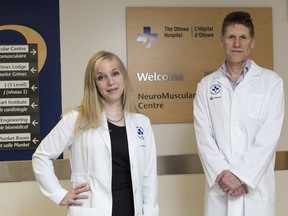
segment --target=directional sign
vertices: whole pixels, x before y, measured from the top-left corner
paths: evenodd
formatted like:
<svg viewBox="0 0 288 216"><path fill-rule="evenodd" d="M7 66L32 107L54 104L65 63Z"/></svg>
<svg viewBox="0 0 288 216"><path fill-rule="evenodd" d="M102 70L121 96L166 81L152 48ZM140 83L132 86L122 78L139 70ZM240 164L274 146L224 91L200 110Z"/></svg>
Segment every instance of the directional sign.
<svg viewBox="0 0 288 216"><path fill-rule="evenodd" d="M0 113L0 150L9 150L32 149L36 148L39 143L40 132L39 111L38 71L37 64L38 66L37 44L18 44L14 45L8 44L10 45L0 45Z"/></svg>

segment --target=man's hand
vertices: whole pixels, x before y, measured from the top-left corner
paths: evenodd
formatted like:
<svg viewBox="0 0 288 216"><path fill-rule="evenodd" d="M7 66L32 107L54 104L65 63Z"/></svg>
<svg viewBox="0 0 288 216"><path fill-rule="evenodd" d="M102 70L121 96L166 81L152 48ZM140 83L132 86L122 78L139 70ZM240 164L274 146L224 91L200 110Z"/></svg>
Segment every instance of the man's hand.
<svg viewBox="0 0 288 216"><path fill-rule="evenodd" d="M233 197L238 197L240 196L248 193L248 190L247 185L243 184L241 186L234 191L228 191L228 194Z"/></svg>
<svg viewBox="0 0 288 216"><path fill-rule="evenodd" d="M222 190L230 195L230 196L237 197L248 193L248 189L246 185L241 183L237 176L236 176L231 172L228 170L224 170L217 176L216 181L216 182Z"/></svg>

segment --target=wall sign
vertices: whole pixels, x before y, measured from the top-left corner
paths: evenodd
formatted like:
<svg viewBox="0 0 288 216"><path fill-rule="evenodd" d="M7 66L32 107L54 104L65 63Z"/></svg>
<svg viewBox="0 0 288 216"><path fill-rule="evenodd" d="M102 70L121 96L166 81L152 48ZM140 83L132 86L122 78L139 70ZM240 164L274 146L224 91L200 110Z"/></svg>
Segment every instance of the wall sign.
<svg viewBox="0 0 288 216"><path fill-rule="evenodd" d="M0 113L0 150L10 150L35 149L38 145L40 140L39 105L39 98L38 91L39 87L38 80L38 53L37 44L24 44L22 45L0 45Z"/></svg>
<svg viewBox="0 0 288 216"><path fill-rule="evenodd" d="M133 84L137 105L141 113L145 114L150 117L152 123L180 123L193 122L193 99L195 95L196 86L202 77L211 72L216 70L220 67L224 60L223 52L219 45L219 41L221 26L225 15L234 10L244 10L251 13L255 27L256 41L256 47L252 53L252 58L259 65L272 69L273 65L272 28L272 8L138 8L126 7L127 33L127 47L128 71Z"/></svg>

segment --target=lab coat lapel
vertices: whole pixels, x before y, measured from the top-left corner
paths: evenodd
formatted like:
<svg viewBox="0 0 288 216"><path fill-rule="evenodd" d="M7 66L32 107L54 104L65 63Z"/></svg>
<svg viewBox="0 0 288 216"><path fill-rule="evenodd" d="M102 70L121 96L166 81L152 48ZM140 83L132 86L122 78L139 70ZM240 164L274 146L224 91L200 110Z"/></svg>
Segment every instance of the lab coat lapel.
<svg viewBox="0 0 288 216"><path fill-rule="evenodd" d="M213 84L217 83L221 85L221 87L223 87L227 89L228 90L232 91L231 85L228 79L225 74L220 70L222 69L219 69L217 73L216 72L213 78Z"/></svg>
<svg viewBox="0 0 288 216"><path fill-rule="evenodd" d="M251 85L256 79L256 78L260 76L261 71L259 67L258 67L253 61L250 69L244 78L242 82L240 82L236 89L238 91L239 91L244 87L248 85Z"/></svg>
<svg viewBox="0 0 288 216"><path fill-rule="evenodd" d="M130 114L126 113L125 116L126 129L128 142L129 152L130 161L133 161L135 154L135 149L137 145L136 144L137 142L136 137L138 136L135 136L136 132L135 120L133 116Z"/></svg>
<svg viewBox="0 0 288 216"><path fill-rule="evenodd" d="M134 135L137 133L135 124L135 120L131 114L126 113L125 116L126 130L128 142L129 151L129 155L131 162L133 159L135 154L135 150L137 142L137 136ZM102 125L99 129L101 136L106 146L111 153L111 142L108 125L105 114L104 116L103 114L103 121L104 121Z"/></svg>
<svg viewBox="0 0 288 216"><path fill-rule="evenodd" d="M260 76L261 71L258 65L253 61L251 67L249 71L246 75L243 81L239 83L239 84L236 89L237 91L241 90L241 88L247 85L252 83L255 79L256 78ZM224 73L221 68L220 68L217 73L215 73L214 77L213 82L219 82L223 88L224 87L231 91L233 91L230 83L227 77Z"/></svg>
<svg viewBox="0 0 288 216"><path fill-rule="evenodd" d="M102 126L99 127L99 131L102 138L106 146L110 152L111 154L111 142L108 125L106 117L104 113L103 112L102 117L103 121Z"/></svg>

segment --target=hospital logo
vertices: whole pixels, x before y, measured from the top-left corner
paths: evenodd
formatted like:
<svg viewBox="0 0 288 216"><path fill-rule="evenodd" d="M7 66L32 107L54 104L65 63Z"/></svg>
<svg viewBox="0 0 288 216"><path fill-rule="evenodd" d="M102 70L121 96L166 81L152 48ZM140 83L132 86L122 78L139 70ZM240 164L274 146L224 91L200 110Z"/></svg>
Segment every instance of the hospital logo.
<svg viewBox="0 0 288 216"><path fill-rule="evenodd" d="M144 138L144 129L142 127L138 126L137 125L136 129L138 137L143 140Z"/></svg>
<svg viewBox="0 0 288 216"><path fill-rule="evenodd" d="M157 41L158 39L158 34L152 33L151 32L151 27L145 26L143 28L143 33L138 33L137 35L137 39L135 39L139 42L143 42L146 45L145 48L151 48L152 46L152 41Z"/></svg>
<svg viewBox="0 0 288 216"><path fill-rule="evenodd" d="M221 86L218 84L213 84L210 88L210 93L213 95L217 95L221 90Z"/></svg>

